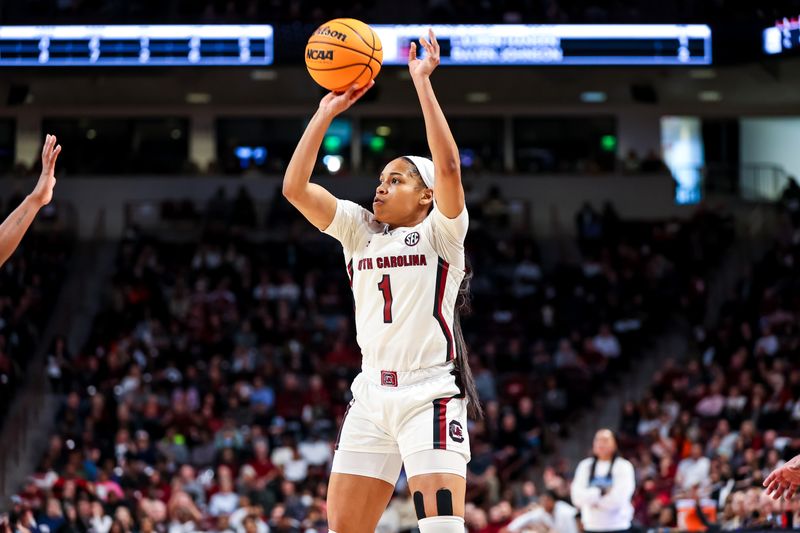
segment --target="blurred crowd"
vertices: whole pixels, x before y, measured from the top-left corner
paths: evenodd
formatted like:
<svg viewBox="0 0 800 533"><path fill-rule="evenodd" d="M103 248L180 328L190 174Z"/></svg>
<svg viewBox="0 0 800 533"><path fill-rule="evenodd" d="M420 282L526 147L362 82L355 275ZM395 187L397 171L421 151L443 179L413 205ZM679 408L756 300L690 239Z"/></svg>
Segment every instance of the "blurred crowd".
<svg viewBox="0 0 800 533"><path fill-rule="evenodd" d="M481 23L649 23L666 22L673 23L727 21L773 20L797 13L800 5L797 0L785 0L763 4L746 5L728 0L715 0L711 2L691 2L684 0L621 0L613 2L600 2L592 0L505 0L489 2L467 2L463 0L424 0L394 4L371 0L335 4L318 0L294 0L288 1L266 0L141 0L131 1L109 0L33 0L26 2L6 2L0 12L4 23L39 23L51 17L65 23L127 23L131 22L242 23L264 22L283 23L320 23L336 17L352 17L375 23L418 23L422 22Z"/></svg>
<svg viewBox="0 0 800 533"><path fill-rule="evenodd" d="M192 532L325 531L325 495L334 439L361 361L354 340L352 305L339 246L287 213L278 239L253 240L250 217L242 217L224 195L207 204L204 238L198 243L169 242L131 229L120 246L113 282L85 349L72 355L57 343L52 352L60 354L51 381L65 397L43 459L17 497L12 519L17 529L47 533ZM706 275L732 238L728 220L706 211L685 222L632 223L621 220L609 204L600 214L587 205L576 218L581 260L545 269L534 240L526 233L509 231L509 203L495 192L471 204L472 221L466 249L475 273L472 288L474 313L464 321L471 362L487 417L471 424L472 459L468 472L469 530L493 532L537 499L531 470L556 435L564 434L564 421L591 402L592 395L614 386L620 370L631 364L672 312L690 313L705 301ZM402 475L394 498L381 523L381 532L412 530L415 514ZM546 478L551 486L558 473L551 467Z"/></svg>
<svg viewBox="0 0 800 533"><path fill-rule="evenodd" d="M800 359L796 356L800 341L800 287L796 271L800 260L800 220L794 216L793 202L786 201L784 206L791 231L771 247L763 258L750 267L721 309L719 324L707 331L701 329L697 332L701 353L684 361L669 360L653 378L652 388L643 400L625 404L619 429L624 452L634 461L639 479L635 503L638 522L651 526L682 526L692 515L703 514L708 521L726 530L750 527L800 527L800 509L793 503L775 502L762 494L761 482L771 471L800 452Z"/></svg>

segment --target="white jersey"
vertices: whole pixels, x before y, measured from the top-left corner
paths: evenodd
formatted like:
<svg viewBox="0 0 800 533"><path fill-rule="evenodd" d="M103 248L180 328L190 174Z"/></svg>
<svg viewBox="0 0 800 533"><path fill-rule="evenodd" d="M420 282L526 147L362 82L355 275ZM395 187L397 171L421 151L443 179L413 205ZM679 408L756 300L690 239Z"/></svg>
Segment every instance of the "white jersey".
<svg viewBox="0 0 800 533"><path fill-rule="evenodd" d="M455 344L453 334L453 318L458 291L465 274L464 241L468 226L467 208L455 219L449 219L435 207L422 223L413 227L400 227L392 230L376 220L371 212L350 201L338 200L334 221L323 231L341 242L355 303L357 340L361 349L363 365L371 368L405 372L444 364L455 359Z"/></svg>

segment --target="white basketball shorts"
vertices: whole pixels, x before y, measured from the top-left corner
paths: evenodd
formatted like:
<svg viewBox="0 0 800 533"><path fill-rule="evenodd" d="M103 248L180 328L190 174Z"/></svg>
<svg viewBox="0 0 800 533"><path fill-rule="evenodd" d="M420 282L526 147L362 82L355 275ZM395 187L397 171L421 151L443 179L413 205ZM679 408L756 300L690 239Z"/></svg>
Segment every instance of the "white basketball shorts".
<svg viewBox="0 0 800 533"><path fill-rule="evenodd" d="M351 386L353 397L346 411L335 447L336 451L359 452L374 454L386 454L391 462L394 457L398 465L417 452L432 450L445 450L458 453L463 457L463 466L470 460L470 448L467 430L467 402L456 383L452 363L440 366L408 372L398 372L372 369L364 367ZM449 472L447 465L453 461L443 461L443 472ZM333 472L337 472L337 460L334 456ZM394 477L389 483L395 483L398 476ZM409 478L415 474L408 472Z"/></svg>

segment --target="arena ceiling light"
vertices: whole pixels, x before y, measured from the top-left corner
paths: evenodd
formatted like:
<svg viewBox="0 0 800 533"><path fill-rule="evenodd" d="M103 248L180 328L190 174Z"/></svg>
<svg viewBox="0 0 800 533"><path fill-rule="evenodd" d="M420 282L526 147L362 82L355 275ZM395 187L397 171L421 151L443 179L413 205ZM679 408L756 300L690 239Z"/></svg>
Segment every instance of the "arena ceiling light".
<svg viewBox="0 0 800 533"><path fill-rule="evenodd" d="M607 99L607 93L600 91L586 91L581 93L580 100L585 103L604 103Z"/></svg>
<svg viewBox="0 0 800 533"><path fill-rule="evenodd" d="M708 79L716 79L717 75L715 70L711 68L700 68L696 69L691 69L689 72L689 77L693 79L699 79L697 80Z"/></svg>
<svg viewBox="0 0 800 533"><path fill-rule="evenodd" d="M202 92L192 92L186 94L185 101L190 104L207 104L211 102L211 94Z"/></svg>
<svg viewBox="0 0 800 533"><path fill-rule="evenodd" d="M698 95L698 99L703 102L718 102L722 100L722 95L719 91L711 90L701 91Z"/></svg>
<svg viewBox="0 0 800 533"><path fill-rule="evenodd" d="M256 69L250 72L251 79L255 81L272 81L277 79L278 75L277 71L273 70L263 69Z"/></svg>
<svg viewBox="0 0 800 533"><path fill-rule="evenodd" d="M486 92L471 92L466 94L466 101L470 103L487 103L490 99L490 94Z"/></svg>

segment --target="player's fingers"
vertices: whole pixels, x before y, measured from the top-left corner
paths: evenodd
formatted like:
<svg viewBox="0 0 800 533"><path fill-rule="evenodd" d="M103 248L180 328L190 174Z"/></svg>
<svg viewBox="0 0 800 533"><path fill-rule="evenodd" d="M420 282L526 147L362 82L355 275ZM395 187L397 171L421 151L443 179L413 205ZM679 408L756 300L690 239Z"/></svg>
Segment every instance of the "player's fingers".
<svg viewBox="0 0 800 533"><path fill-rule="evenodd" d="M409 51L409 62L410 62L416 59L416 43L412 41L410 44Z"/></svg>
<svg viewBox="0 0 800 533"><path fill-rule="evenodd" d="M786 492L785 497L787 499L791 499L797 492L800 487L800 484L793 483Z"/></svg>
<svg viewBox="0 0 800 533"><path fill-rule="evenodd" d="M53 152L52 159L52 164L55 164L56 160L62 149L62 148L60 144L55 147L55 148Z"/></svg>
<svg viewBox="0 0 800 533"><path fill-rule="evenodd" d="M370 82L360 89L354 92L352 96L352 100L355 101L357 100L375 84L374 80L371 80Z"/></svg>
<svg viewBox="0 0 800 533"><path fill-rule="evenodd" d="M767 486L767 490L765 491L768 495L772 495L772 493L776 491L781 485L780 481L776 480L774 480L768 485Z"/></svg>
<svg viewBox="0 0 800 533"><path fill-rule="evenodd" d="M785 486L777 482L776 481L775 486L776 487L770 487L772 488L771 495L774 500L778 500L784 492L785 490Z"/></svg>
<svg viewBox="0 0 800 533"><path fill-rule="evenodd" d="M769 487L777 478L778 477L777 470L776 470L772 472L771 472L763 482L763 486L765 487Z"/></svg>
<svg viewBox="0 0 800 533"><path fill-rule="evenodd" d="M438 41L432 29L433 28L429 28L429 39L435 50L438 52L440 48Z"/></svg>
<svg viewBox="0 0 800 533"><path fill-rule="evenodd" d="M428 40L421 36L420 41L420 42L429 54L432 52L432 47Z"/></svg>
<svg viewBox="0 0 800 533"><path fill-rule="evenodd" d="M46 136L45 143L43 144L42 153L42 158L46 157L47 151L48 146L50 141L50 136L48 133Z"/></svg>

